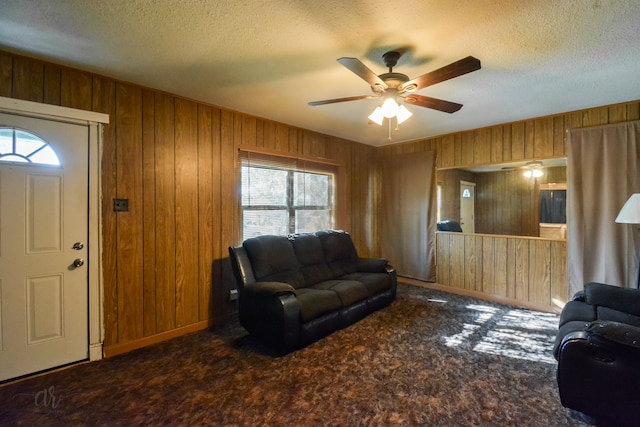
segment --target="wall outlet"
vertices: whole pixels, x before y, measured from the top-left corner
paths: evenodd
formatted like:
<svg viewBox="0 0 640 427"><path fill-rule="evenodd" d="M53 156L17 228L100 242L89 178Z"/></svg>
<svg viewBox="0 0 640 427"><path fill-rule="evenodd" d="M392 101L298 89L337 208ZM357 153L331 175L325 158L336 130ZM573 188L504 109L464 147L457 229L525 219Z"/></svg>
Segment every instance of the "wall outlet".
<svg viewBox="0 0 640 427"><path fill-rule="evenodd" d="M128 211L128 199L120 199L114 198L113 201L113 208L114 212L121 212Z"/></svg>
<svg viewBox="0 0 640 427"><path fill-rule="evenodd" d="M229 292L229 301L236 301L238 298L238 290L236 289L231 289Z"/></svg>

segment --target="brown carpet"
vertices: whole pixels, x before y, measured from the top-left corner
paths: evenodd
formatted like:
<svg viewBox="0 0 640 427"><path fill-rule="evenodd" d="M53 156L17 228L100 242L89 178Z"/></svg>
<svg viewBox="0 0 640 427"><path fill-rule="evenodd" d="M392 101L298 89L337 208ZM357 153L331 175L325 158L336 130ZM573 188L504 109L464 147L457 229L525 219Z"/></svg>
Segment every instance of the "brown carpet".
<svg viewBox="0 0 640 427"><path fill-rule="evenodd" d="M341 426L580 426L584 424L571 418L559 402L551 349L557 323L556 316L508 307L401 283L397 299L388 307L299 351L283 356L271 355L236 324L212 331L203 331L102 361L84 364L0 387L0 425L124 425Z"/></svg>

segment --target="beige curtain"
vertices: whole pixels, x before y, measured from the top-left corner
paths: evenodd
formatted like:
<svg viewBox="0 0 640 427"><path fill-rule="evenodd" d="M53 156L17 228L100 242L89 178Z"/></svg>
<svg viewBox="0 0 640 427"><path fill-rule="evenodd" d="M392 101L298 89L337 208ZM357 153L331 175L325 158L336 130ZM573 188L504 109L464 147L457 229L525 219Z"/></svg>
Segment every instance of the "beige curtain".
<svg viewBox="0 0 640 427"><path fill-rule="evenodd" d="M382 256L388 259L400 275L425 281L435 281L434 252L436 199L435 164L435 154L431 152L414 153L393 155L382 160L381 231L380 243Z"/></svg>
<svg viewBox="0 0 640 427"><path fill-rule="evenodd" d="M577 129L568 131L568 196L567 209L568 231L568 267L570 295L583 288L584 284L593 281L625 287L635 286L637 266L637 226L615 223L616 216L631 194L640 192L640 142L638 138L640 130L640 121L611 125Z"/></svg>

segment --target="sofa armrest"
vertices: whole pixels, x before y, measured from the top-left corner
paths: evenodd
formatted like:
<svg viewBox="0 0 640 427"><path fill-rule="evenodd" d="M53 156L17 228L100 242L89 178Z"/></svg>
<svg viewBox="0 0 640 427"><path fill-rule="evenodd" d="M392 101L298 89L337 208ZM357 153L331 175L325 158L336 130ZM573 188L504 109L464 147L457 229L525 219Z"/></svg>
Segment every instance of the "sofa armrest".
<svg viewBox="0 0 640 427"><path fill-rule="evenodd" d="M640 379L640 368L638 364L640 352L638 348L611 341L610 328L617 328L617 325L610 324L603 327L598 320L590 324L582 331L577 331L567 334L563 339L558 356L557 377L559 395L563 406L586 414L595 419L597 425L637 425L637 407L634 399Z"/></svg>
<svg viewBox="0 0 640 427"><path fill-rule="evenodd" d="M286 295L288 294L295 295L295 289L289 284L281 282L255 282L245 286L243 292L244 296L251 298L255 297L256 298L276 297Z"/></svg>
<svg viewBox="0 0 640 427"><path fill-rule="evenodd" d="M357 263L357 270L361 272L381 273L385 273L388 271L384 268L388 265L388 260L380 258L358 258Z"/></svg>
<svg viewBox="0 0 640 427"><path fill-rule="evenodd" d="M638 327L622 323L611 321L594 321L587 324L585 330L591 341L595 338L597 340L603 339L607 341L627 347L636 349L640 349L640 328Z"/></svg>
<svg viewBox="0 0 640 427"><path fill-rule="evenodd" d="M245 248L241 245L239 246L231 246L228 248L234 277L241 292L246 285L256 282L248 255Z"/></svg>
<svg viewBox="0 0 640 427"><path fill-rule="evenodd" d="M587 342L588 340L588 335L586 331L582 330L578 331L574 331L569 333L563 336L559 346L558 347L560 350L566 344L569 342L574 341L582 341ZM557 354L553 356L555 356L557 360L558 359Z"/></svg>
<svg viewBox="0 0 640 427"><path fill-rule="evenodd" d="M585 291L583 290L581 290L577 292L572 296L571 301L575 301L584 302L586 301Z"/></svg>
<svg viewBox="0 0 640 427"><path fill-rule="evenodd" d="M291 285L280 282L256 282L246 286L240 296L239 303L239 316L241 325L259 339L284 351L289 351L297 347L300 342L301 319L299 303L296 296L295 290Z"/></svg>
<svg viewBox="0 0 640 427"><path fill-rule="evenodd" d="M640 291L635 289L622 288L605 284L592 282L585 285L585 301L589 304L596 306L602 306L637 316L640 316Z"/></svg>

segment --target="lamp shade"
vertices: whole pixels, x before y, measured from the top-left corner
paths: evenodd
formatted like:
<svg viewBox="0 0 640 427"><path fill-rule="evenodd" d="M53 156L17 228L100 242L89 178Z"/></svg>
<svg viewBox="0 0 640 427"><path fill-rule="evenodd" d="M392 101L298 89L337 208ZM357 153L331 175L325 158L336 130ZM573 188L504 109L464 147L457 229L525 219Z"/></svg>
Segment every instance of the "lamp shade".
<svg viewBox="0 0 640 427"><path fill-rule="evenodd" d="M381 126L384 118L383 112L382 114L382 109L378 106L368 118L372 121Z"/></svg>
<svg viewBox="0 0 640 427"><path fill-rule="evenodd" d="M393 97L387 97L381 106L376 107L375 109L368 117L371 121L381 126L385 118L389 119L396 118L398 124L402 123L413 115L404 105L399 105Z"/></svg>
<svg viewBox="0 0 640 427"><path fill-rule="evenodd" d="M410 117L412 116L412 114L404 105L400 105L398 109L397 116L397 122L398 124L402 123Z"/></svg>
<svg viewBox="0 0 640 427"><path fill-rule="evenodd" d="M633 193L624 205L615 220L616 223L636 224L640 224L640 193Z"/></svg>
<svg viewBox="0 0 640 427"><path fill-rule="evenodd" d="M398 105L395 100L391 98L387 98L384 102L381 108L382 110L382 114L387 118L391 118L397 115L398 111Z"/></svg>

